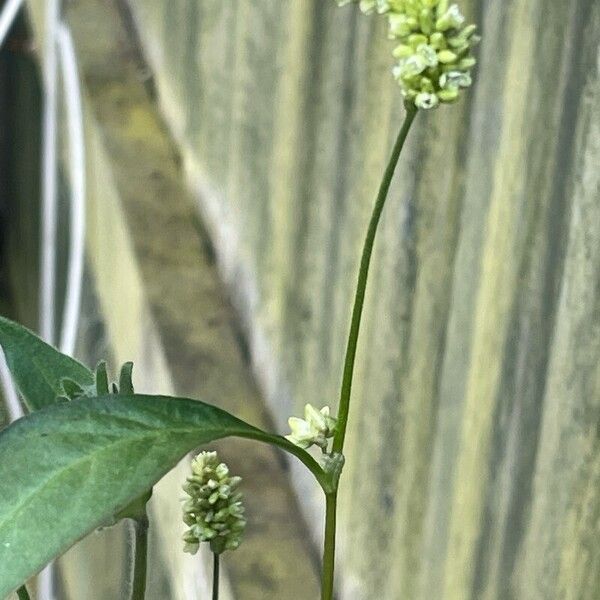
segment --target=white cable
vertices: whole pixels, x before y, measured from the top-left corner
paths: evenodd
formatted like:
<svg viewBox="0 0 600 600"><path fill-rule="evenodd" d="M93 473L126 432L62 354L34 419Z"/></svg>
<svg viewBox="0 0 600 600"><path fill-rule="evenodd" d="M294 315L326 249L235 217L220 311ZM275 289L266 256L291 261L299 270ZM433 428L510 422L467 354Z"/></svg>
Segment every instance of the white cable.
<svg viewBox="0 0 600 600"><path fill-rule="evenodd" d="M23 416L23 409L9 370L4 353L0 347L0 380L6 407L7 407L9 419L11 422ZM10 29L18 14L25 0L8 0L4 5L0 14L0 47L2 46Z"/></svg>
<svg viewBox="0 0 600 600"><path fill-rule="evenodd" d="M23 416L24 412L17 392L13 382L11 374L2 348L0 348L0 377L5 404L8 411L9 421L12 422Z"/></svg>
<svg viewBox="0 0 600 600"><path fill-rule="evenodd" d="M58 117L57 78L57 39L56 35L60 16L60 0L45 0L45 48L43 68L44 88L44 97L42 138L42 206L40 276L40 333L42 338L49 343L53 343L55 335L55 303L57 236L57 123ZM38 599L43 600L54 600L54 570L52 562L38 576Z"/></svg>
<svg viewBox="0 0 600 600"><path fill-rule="evenodd" d="M70 210L70 239L65 300L60 340L60 351L70 355L74 352L80 313L85 247L85 196L86 192L85 169L85 150L82 103L76 56L70 31L64 23L60 23L57 32L57 37L66 108L69 155L68 163L69 167L71 201Z"/></svg>
<svg viewBox="0 0 600 600"><path fill-rule="evenodd" d="M57 124L58 117L57 78L57 45L59 50L67 109L67 125L69 137L69 167L71 195L71 229L65 305L60 340L60 348L68 354L73 354L80 311L85 239L85 158L82 107L76 59L71 36L66 26L60 23L60 0L47 0L45 29L43 140L42 153L42 213L40 299L40 331L43 338L50 343L54 341L55 318L57 215ZM0 348L0 377L11 422L24 415L23 409L13 382L4 354ZM8 0L0 14L0 42L1 46L22 5L25 0ZM54 600L54 567L50 565L40 573L38 581L40 600Z"/></svg>
<svg viewBox="0 0 600 600"><path fill-rule="evenodd" d="M43 133L42 150L42 208L40 284L40 336L46 341L52 344L54 337L55 310L56 258L57 206L57 55L56 33L60 11L58 0L46 0L45 38L45 52L43 69L44 81Z"/></svg>
<svg viewBox="0 0 600 600"><path fill-rule="evenodd" d="M24 1L25 0L8 0L4 6L0 15L0 47L2 45Z"/></svg>

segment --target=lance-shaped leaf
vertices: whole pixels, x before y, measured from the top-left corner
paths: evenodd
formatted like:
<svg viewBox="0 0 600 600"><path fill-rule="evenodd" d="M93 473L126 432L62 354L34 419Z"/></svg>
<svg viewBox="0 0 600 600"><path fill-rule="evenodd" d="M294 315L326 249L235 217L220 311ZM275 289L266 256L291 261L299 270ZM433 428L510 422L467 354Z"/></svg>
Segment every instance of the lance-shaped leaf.
<svg viewBox="0 0 600 600"><path fill-rule="evenodd" d="M61 353L56 349L42 341L39 337L24 327L0 316L0 344L4 351L9 368L30 412L53 403L57 396L64 394L61 381L65 379L70 379L84 389L92 389L94 382L94 376L92 372L79 362Z"/></svg>
<svg viewBox="0 0 600 600"><path fill-rule="evenodd" d="M0 433L0 598L4 598L51 560L98 526L112 522L115 515L152 486L187 453L199 445L230 436L249 438L273 444L297 456L315 475L323 487L327 485L326 476L311 455L281 437L264 432L215 407L189 399L137 395L125 396L109 396L76 399L68 403L56 403L20 419Z"/></svg>

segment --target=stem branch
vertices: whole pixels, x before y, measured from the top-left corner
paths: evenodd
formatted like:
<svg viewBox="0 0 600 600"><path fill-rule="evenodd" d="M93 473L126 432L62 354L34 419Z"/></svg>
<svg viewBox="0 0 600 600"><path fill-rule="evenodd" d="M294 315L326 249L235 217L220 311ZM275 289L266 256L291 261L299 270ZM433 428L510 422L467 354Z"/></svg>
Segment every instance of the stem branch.
<svg viewBox="0 0 600 600"><path fill-rule="evenodd" d="M17 591L17 593L19 600L30 600L30 596L25 585L22 585Z"/></svg>
<svg viewBox="0 0 600 600"><path fill-rule="evenodd" d="M134 564L133 583L132 587L131 600L144 600L145 595L147 568L148 538L148 534L149 522L146 514L142 515L134 521L135 540L135 546L134 551L135 555Z"/></svg>
<svg viewBox="0 0 600 600"><path fill-rule="evenodd" d="M212 600L218 600L219 596L219 567L220 563L219 558L219 553L213 553L213 585Z"/></svg>
<svg viewBox="0 0 600 600"><path fill-rule="evenodd" d="M379 222L398 160L409 131L417 112L416 107L407 104L407 112L404 121L393 149L391 157L383 177L369 224L361 259L357 286L345 359L339 405L337 430L333 444L333 452L342 453L345 439L356 353L369 270L373 248Z"/></svg>
<svg viewBox="0 0 600 600"><path fill-rule="evenodd" d="M413 105L407 103L407 112L393 149L392 154L382 180L370 220L362 253L344 365L339 405L337 430L333 442L333 453L343 454L355 361L361 321L372 252L379 222L399 158L417 111ZM326 516L323 561L321 600L333 600L336 534L337 482L333 491L326 490Z"/></svg>
<svg viewBox="0 0 600 600"><path fill-rule="evenodd" d="M336 539L336 521L337 499L337 491L326 495L326 514L325 533L323 557L322 585L321 596L321 600L333 600L334 584L335 551Z"/></svg>

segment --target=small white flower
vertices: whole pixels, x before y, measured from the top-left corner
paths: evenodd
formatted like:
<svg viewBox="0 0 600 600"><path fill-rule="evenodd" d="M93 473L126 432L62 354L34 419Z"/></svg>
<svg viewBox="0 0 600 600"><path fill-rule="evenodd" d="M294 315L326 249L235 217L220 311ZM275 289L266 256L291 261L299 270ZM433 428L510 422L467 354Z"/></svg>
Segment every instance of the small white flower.
<svg viewBox="0 0 600 600"><path fill-rule="evenodd" d="M421 57L424 61L427 67L433 67L437 66L438 62L438 57L436 52L434 48L427 44L420 44L417 48L417 55Z"/></svg>
<svg viewBox="0 0 600 600"><path fill-rule="evenodd" d="M433 93L428 93L422 92L416 96L415 100L415 104L418 108L425 109L429 109L437 107L439 103L439 99L437 95Z"/></svg>
<svg viewBox="0 0 600 600"><path fill-rule="evenodd" d="M330 410L328 406L324 407L319 411L310 404L305 404L305 419L310 424L311 428L328 437L332 436L337 423L336 419L330 416Z"/></svg>
<svg viewBox="0 0 600 600"><path fill-rule="evenodd" d="M424 58L418 54L414 54L401 61L398 65L399 69L398 70L399 76L404 79L408 79L422 73L427 68L427 64Z"/></svg>
<svg viewBox="0 0 600 600"><path fill-rule="evenodd" d="M445 89L460 88L468 88L472 83L471 75L467 72L454 71L450 71L450 72L442 74L439 81L441 87Z"/></svg>
<svg viewBox="0 0 600 600"><path fill-rule="evenodd" d="M284 436L292 443L302 448L306 449L313 445L319 446L324 452L327 446L327 439L333 437L337 423L336 419L330 416L330 411L328 406L318 410L310 404L306 404L304 412L304 419L296 417L290 417L288 421L291 431L290 435Z"/></svg>
<svg viewBox="0 0 600 600"><path fill-rule="evenodd" d="M314 434L308 422L300 418L295 417L291 417L287 420L291 430L291 434L285 437L291 442L303 448L309 448L314 442Z"/></svg>
<svg viewBox="0 0 600 600"><path fill-rule="evenodd" d="M388 18L389 26L389 37L393 39L409 36L415 29L418 25L418 21L414 17L410 17L404 14L390 13Z"/></svg>
<svg viewBox="0 0 600 600"><path fill-rule="evenodd" d="M453 28L459 28L464 24L465 18L462 14L457 4L452 4L444 14L440 16L436 22L436 30L443 32Z"/></svg>

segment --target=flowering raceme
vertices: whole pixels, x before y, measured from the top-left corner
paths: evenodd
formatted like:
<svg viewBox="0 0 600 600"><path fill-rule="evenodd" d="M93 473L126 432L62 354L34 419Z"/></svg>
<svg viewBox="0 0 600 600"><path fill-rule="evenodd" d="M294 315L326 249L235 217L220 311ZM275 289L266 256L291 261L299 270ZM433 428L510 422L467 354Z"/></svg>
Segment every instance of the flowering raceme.
<svg viewBox="0 0 600 600"><path fill-rule="evenodd" d="M242 503L242 496L236 489L241 481L240 477L230 476L228 467L219 460L216 452L201 452L192 462L192 475L188 477L183 489L189 496L183 507L183 520L189 528L183 537L185 544L184 550L195 555L201 542L209 542L212 552L219 554L227 550L234 550L239 546L246 523Z"/></svg>
<svg viewBox="0 0 600 600"><path fill-rule="evenodd" d="M441 103L452 103L458 99L460 90L471 85L471 70L477 62L472 54L472 48L479 40L475 25L465 25L465 19L457 4L450 4L450 0L337 0L338 4L358 3L361 10L367 14L374 12L386 15L389 25L389 37L399 43L392 52L398 61L393 70L394 76L400 85L404 97L418 108L425 109L435 108Z"/></svg>

